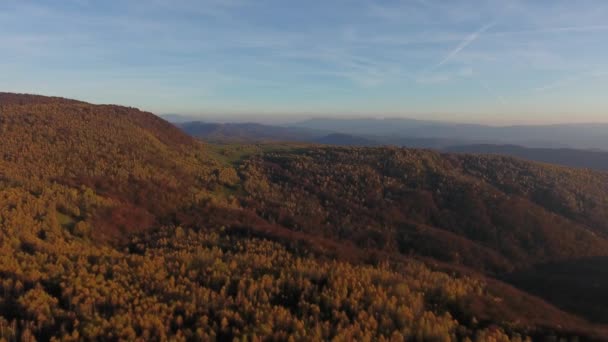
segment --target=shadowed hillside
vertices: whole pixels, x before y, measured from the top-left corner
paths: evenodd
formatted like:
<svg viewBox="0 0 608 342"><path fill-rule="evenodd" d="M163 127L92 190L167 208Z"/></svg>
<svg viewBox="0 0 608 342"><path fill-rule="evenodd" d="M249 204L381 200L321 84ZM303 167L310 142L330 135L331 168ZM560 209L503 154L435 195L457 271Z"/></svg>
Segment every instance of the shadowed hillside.
<svg viewBox="0 0 608 342"><path fill-rule="evenodd" d="M538 296L554 303L564 309L587 317L592 321L608 323L608 308L606 304L608 300L608 257L576 259L537 265L528 269L521 270L505 276L508 281Z"/></svg>

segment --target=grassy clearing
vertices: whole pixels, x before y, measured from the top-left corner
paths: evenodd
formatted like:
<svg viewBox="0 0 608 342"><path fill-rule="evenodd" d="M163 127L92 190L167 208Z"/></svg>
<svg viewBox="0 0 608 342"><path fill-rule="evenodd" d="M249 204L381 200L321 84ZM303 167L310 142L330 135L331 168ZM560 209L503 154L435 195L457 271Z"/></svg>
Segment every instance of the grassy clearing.
<svg viewBox="0 0 608 342"><path fill-rule="evenodd" d="M234 167L237 166L249 157L259 154L281 151L289 151L308 146L304 144L292 143L267 143L249 144L247 145L235 143L227 143L223 144L217 143L207 145L208 151L212 158L225 165Z"/></svg>

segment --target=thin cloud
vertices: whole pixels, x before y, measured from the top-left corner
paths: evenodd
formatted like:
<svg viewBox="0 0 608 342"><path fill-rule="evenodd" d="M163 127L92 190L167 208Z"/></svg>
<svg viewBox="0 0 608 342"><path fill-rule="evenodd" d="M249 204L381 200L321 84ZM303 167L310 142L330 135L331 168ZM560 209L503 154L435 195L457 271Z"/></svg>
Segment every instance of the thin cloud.
<svg viewBox="0 0 608 342"><path fill-rule="evenodd" d="M475 32L466 37L463 41L446 55L434 68L438 68L448 62L460 53L464 49L479 38L482 34L495 25L493 21L492 23L485 25Z"/></svg>
<svg viewBox="0 0 608 342"><path fill-rule="evenodd" d="M469 67L466 67L452 72L436 73L428 74L420 76L414 79L416 83L424 85L433 85L442 84L458 79L467 79L473 77L474 73L473 69Z"/></svg>
<svg viewBox="0 0 608 342"><path fill-rule="evenodd" d="M496 36L507 35L530 34L555 33L576 33L595 32L608 31L608 25L589 25L587 26L575 26L553 27L541 28L535 29L514 31L494 32L490 35Z"/></svg>
<svg viewBox="0 0 608 342"><path fill-rule="evenodd" d="M535 88L534 91L541 92L547 91L567 86L573 83L579 82L586 79L596 78L608 75L608 71L600 71L596 70L596 71L587 72L565 78L549 84Z"/></svg>

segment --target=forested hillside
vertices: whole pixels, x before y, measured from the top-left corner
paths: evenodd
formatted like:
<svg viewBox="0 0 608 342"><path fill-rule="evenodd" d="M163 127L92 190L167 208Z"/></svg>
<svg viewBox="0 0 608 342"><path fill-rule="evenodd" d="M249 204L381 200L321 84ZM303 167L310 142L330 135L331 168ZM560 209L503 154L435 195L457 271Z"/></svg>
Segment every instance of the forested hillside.
<svg viewBox="0 0 608 342"><path fill-rule="evenodd" d="M71 219L97 224L104 227L93 233L117 235L119 229L136 230L151 224L153 220L169 214L206 194L218 181L218 175L223 174L212 159L206 157L203 145L189 137L173 126L151 114L134 109L116 106L96 106L69 100L30 96L5 95L0 98L0 132L3 142L0 148L0 179L9 187L36 194L57 193L53 195L57 212ZM83 196L87 198L88 203L71 204L69 199Z"/></svg>
<svg viewBox="0 0 608 342"><path fill-rule="evenodd" d="M540 299L492 278L541 263L606 255L606 175L591 172L549 167L505 158L445 155L427 151L383 148L372 149L299 146L213 146L200 143L154 115L136 109L28 95L0 94L0 340L231 340L325 340L446 341L455 340L498 341L552 338L604 339L608 334L606 327L561 310Z"/></svg>
<svg viewBox="0 0 608 342"><path fill-rule="evenodd" d="M605 255L608 250L608 225L607 174L540 165L503 157L457 156L428 151L391 148L366 149L360 148L311 148L297 152L273 153L252 160L243 165L244 189L251 197L245 204L256 209L260 215L294 230L352 242L360 247L420 254L492 272L502 272L538 263L578 257Z"/></svg>

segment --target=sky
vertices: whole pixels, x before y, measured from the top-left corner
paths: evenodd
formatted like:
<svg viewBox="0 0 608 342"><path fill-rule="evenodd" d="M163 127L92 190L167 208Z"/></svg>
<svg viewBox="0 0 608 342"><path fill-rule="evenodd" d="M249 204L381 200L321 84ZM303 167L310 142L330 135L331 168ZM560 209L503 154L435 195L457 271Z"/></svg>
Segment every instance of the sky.
<svg viewBox="0 0 608 342"><path fill-rule="evenodd" d="M34 93L75 98L96 103L113 103L132 106L160 114L171 113L208 117L287 120L318 116L401 117L495 124L579 122L608 122L608 0L488 0L484 1L442 0L250 0L0 0L0 91Z"/></svg>

